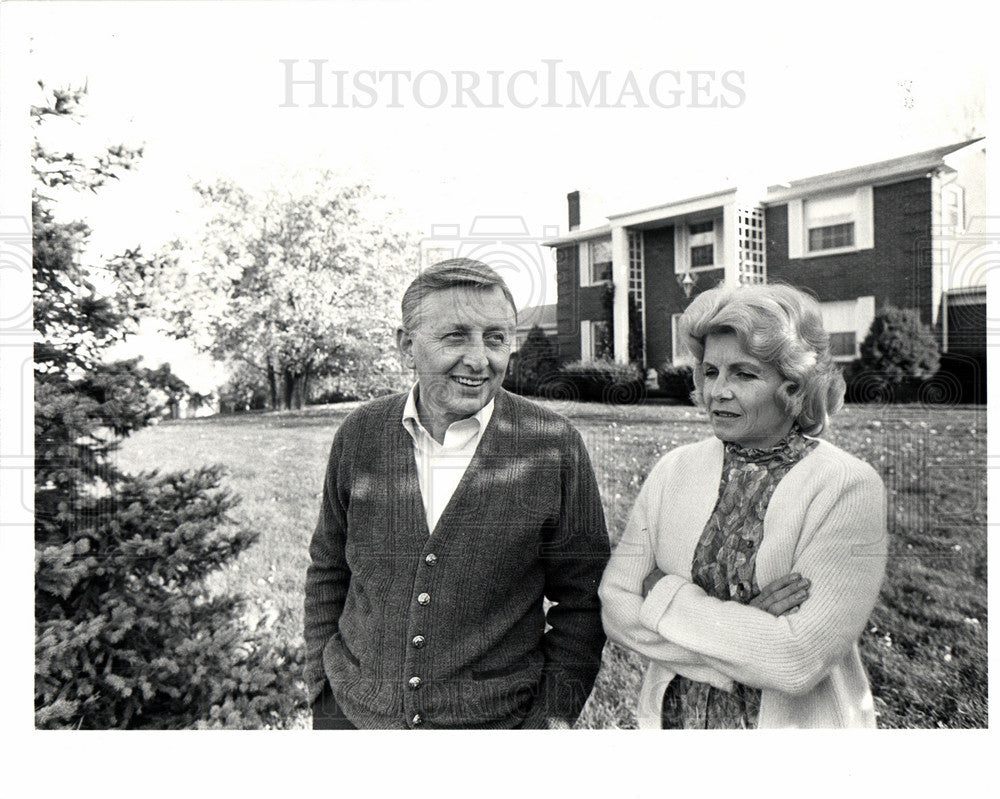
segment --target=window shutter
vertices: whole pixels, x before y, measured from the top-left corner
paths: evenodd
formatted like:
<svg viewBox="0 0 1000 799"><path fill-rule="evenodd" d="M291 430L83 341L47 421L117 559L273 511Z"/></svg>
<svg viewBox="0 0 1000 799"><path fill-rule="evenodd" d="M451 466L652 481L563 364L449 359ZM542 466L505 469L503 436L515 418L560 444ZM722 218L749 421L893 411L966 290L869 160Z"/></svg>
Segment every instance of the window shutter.
<svg viewBox="0 0 1000 799"><path fill-rule="evenodd" d="M803 257L804 238L803 221L803 203L801 199L795 199L788 202L788 258L794 259Z"/></svg>
<svg viewBox="0 0 1000 799"><path fill-rule="evenodd" d="M674 227L674 258L675 274L682 274L688 271L690 267L688 250L687 247L688 242L687 225L678 223Z"/></svg>
<svg viewBox="0 0 1000 799"><path fill-rule="evenodd" d="M870 249L874 247L873 214L873 186L860 186L856 191L855 206L856 210L855 245L858 249Z"/></svg>

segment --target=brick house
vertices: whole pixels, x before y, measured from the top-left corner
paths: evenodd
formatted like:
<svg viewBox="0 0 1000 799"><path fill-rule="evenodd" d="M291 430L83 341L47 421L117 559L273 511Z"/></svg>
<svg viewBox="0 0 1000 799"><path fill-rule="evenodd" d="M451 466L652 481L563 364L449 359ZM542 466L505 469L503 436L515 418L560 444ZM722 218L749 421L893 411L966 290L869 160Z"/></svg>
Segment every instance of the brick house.
<svg viewBox="0 0 1000 799"><path fill-rule="evenodd" d="M561 359L609 357L628 362L629 325L642 332L641 359L646 368L679 362L685 355L676 347L676 323L695 294L722 283L785 282L809 290L819 298L837 360L853 360L877 310L888 304L913 309L940 334L944 351L985 359L985 269L980 258L985 221L985 140L973 140L769 187L761 193L733 188L607 216L605 225L580 230L580 192L569 193L569 233L542 243L555 249L557 269L557 340Z"/></svg>

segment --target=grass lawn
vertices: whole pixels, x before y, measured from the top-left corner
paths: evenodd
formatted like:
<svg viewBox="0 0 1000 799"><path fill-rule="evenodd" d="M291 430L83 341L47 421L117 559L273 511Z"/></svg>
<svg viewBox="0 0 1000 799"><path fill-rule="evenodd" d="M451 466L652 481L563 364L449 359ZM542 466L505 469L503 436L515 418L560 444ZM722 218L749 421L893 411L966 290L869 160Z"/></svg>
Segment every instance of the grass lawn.
<svg viewBox="0 0 1000 799"><path fill-rule="evenodd" d="M862 653L871 681L881 728L987 727L986 409L873 405L845 407L825 437L876 467L888 488L890 549L887 577L878 603L862 637ZM301 412L252 414L162 423L126 439L116 459L124 470L178 470L218 462L229 468L228 485L244 499L234 513L243 524L262 533L259 541L215 581L217 588L241 592L249 597L251 610L274 634L301 645L303 587L308 544L318 510L323 473L333 433L354 404L315 407ZM712 435L697 409L670 405L612 406L549 402L574 421L587 443L601 489L613 542L618 538L642 481L656 460L673 447ZM634 702L643 666L640 657L611 644L606 647L600 676L578 726L590 728L635 727ZM289 726L304 726L303 714L288 721Z"/></svg>

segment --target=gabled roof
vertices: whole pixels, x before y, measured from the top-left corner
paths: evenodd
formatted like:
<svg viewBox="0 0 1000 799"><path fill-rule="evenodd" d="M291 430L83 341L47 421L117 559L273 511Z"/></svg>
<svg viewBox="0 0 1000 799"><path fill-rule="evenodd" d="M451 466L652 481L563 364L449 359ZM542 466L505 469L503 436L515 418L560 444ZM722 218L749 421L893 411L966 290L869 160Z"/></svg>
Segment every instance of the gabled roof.
<svg viewBox="0 0 1000 799"><path fill-rule="evenodd" d="M720 207L737 195L737 187L728 187L714 192L672 201L654 206L620 213L609 214L607 218L617 226L636 228L655 225L656 223L690 214ZM611 224L610 224L584 230L574 230L560 237L542 242L543 246L556 247L611 235Z"/></svg>
<svg viewBox="0 0 1000 799"><path fill-rule="evenodd" d="M945 157L980 141L985 137L969 140L895 158L774 185L768 187L765 203L782 202L816 192L867 184L894 182L911 176L915 177L946 166Z"/></svg>
<svg viewBox="0 0 1000 799"><path fill-rule="evenodd" d="M547 305L532 306L521 309L518 313L518 329L529 329L535 325L542 327L557 325L557 308L556 304L545 304Z"/></svg>
<svg viewBox="0 0 1000 799"><path fill-rule="evenodd" d="M745 194L734 187L636 210L608 215L607 219L616 226L638 228L649 227L660 221L683 216L736 198L745 201L761 202L765 205L780 203L808 195L869 184L882 185L920 176L939 169L948 169L947 156L982 141L985 136L890 159L774 185L768 187L764 196ZM575 230L557 238L541 242L543 246L557 247L611 235L612 224L583 230Z"/></svg>
<svg viewBox="0 0 1000 799"><path fill-rule="evenodd" d="M616 224L627 226L635 226L719 207L737 196L738 188L734 186L700 195L676 200L650 207L627 212L608 215L608 219Z"/></svg>

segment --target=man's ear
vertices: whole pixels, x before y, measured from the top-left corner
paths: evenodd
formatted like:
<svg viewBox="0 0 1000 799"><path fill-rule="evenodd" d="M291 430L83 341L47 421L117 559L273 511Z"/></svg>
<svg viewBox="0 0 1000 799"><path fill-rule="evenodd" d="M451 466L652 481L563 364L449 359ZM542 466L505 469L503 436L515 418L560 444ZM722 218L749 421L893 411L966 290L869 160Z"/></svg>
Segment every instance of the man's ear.
<svg viewBox="0 0 1000 799"><path fill-rule="evenodd" d="M412 355L413 340L411 334L403 327L401 326L396 329L396 340L397 346L404 364L408 368L413 368L413 353Z"/></svg>

